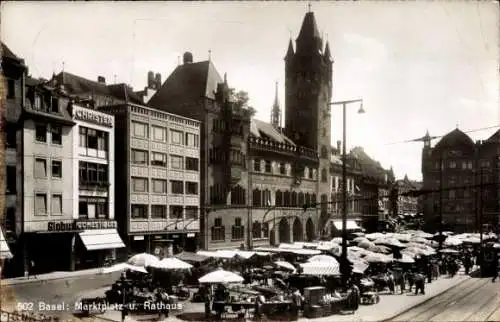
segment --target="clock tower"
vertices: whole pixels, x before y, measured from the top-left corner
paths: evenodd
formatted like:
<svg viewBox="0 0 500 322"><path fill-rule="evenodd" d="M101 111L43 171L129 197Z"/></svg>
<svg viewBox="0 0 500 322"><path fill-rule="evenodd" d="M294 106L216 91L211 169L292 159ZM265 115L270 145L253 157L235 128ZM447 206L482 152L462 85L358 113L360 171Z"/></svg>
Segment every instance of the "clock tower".
<svg viewBox="0 0 500 322"><path fill-rule="evenodd" d="M303 20L299 35L296 40L295 51L291 38L285 58L285 134L298 145L315 150L319 154L318 175L318 193L321 197L322 201L326 201L329 193L329 176L331 145L331 115L329 102L332 98L332 67L333 63L328 42L324 48L323 40L318 31L314 14L313 12L307 12Z"/></svg>

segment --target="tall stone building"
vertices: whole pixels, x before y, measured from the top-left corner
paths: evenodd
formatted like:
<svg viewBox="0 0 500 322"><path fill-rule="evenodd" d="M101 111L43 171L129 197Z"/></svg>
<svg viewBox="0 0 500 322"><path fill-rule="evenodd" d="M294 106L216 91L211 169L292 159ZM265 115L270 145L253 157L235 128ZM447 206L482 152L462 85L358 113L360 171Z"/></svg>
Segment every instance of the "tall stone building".
<svg viewBox="0 0 500 322"><path fill-rule="evenodd" d="M331 119L328 103L331 99L332 81L332 61L328 44L324 47L312 12L308 12L304 18L295 49L290 39L285 59L285 128L282 127L281 109L276 95L271 117L271 124L253 118L251 110L247 109L229 87L227 77L221 78L212 61L193 62L192 53L184 53L183 64L177 67L148 102L150 107L185 116L201 121L200 179L201 183L200 200L201 206L200 221L201 247L208 249L237 247L243 245L249 247L316 238L321 227L328 217L327 208L320 213L313 204L320 201L328 201L331 187L329 172L330 164Z"/></svg>
<svg viewBox="0 0 500 322"><path fill-rule="evenodd" d="M481 223L490 228L498 230L500 209L500 191L499 187L500 179L500 130L486 140L474 142L469 136L457 128L441 138L435 146L431 146L431 136L426 133L422 155L423 189L436 191L424 195L424 219L428 228L434 230L439 228L439 220L441 213L442 215L444 229L462 232L479 231Z"/></svg>

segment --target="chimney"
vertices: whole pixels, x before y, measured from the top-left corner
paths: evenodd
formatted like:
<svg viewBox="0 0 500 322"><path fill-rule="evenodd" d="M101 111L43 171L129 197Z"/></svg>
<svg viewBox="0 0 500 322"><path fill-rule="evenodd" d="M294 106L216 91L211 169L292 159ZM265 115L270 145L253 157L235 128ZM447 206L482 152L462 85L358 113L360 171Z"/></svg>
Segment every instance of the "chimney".
<svg viewBox="0 0 500 322"><path fill-rule="evenodd" d="M337 149L340 154L341 152L342 142L339 140L337 142Z"/></svg>
<svg viewBox="0 0 500 322"><path fill-rule="evenodd" d="M161 79L161 75L160 73L156 73L155 76L155 80L156 88L154 89L159 90L161 87L162 83Z"/></svg>
<svg viewBox="0 0 500 322"><path fill-rule="evenodd" d="M148 73L147 82L147 86L149 89L153 89L155 84L154 72L153 71L149 71Z"/></svg>
<svg viewBox="0 0 500 322"><path fill-rule="evenodd" d="M189 64L193 63L193 56L191 52L185 52L183 56L183 64Z"/></svg>
<svg viewBox="0 0 500 322"><path fill-rule="evenodd" d="M98 83L102 84L106 84L106 81L104 76L98 76L97 81Z"/></svg>

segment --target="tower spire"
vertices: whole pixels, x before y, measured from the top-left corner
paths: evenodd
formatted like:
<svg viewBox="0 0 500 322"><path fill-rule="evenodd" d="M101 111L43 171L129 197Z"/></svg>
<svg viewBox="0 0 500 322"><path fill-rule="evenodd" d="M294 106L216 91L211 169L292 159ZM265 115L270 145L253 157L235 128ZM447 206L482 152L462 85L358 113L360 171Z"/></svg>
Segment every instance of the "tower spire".
<svg viewBox="0 0 500 322"><path fill-rule="evenodd" d="M279 104L278 95L278 81L276 81L275 86L275 98L271 113L271 123L273 127L279 131L281 131L282 127L281 118L281 109Z"/></svg>

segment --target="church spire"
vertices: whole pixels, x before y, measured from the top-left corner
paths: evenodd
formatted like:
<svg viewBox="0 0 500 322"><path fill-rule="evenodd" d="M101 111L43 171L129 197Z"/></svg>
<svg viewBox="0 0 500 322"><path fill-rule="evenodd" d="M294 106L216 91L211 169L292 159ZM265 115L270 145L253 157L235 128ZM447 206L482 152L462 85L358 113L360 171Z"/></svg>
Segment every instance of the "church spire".
<svg viewBox="0 0 500 322"><path fill-rule="evenodd" d="M324 54L325 59L330 62L332 61L331 56L330 48L329 47L329 43L327 39L326 44Z"/></svg>
<svg viewBox="0 0 500 322"><path fill-rule="evenodd" d="M322 40L317 26L315 17L313 12L306 12L297 40L297 46L296 51L305 52L313 50L315 52L322 52Z"/></svg>
<svg viewBox="0 0 500 322"><path fill-rule="evenodd" d="M278 82L276 82L275 85L275 98L271 113L271 123L273 127L279 131L281 131L282 126L281 119L281 110L278 99Z"/></svg>
<svg viewBox="0 0 500 322"><path fill-rule="evenodd" d="M294 56L294 51L292 39L290 38L287 51L285 58L285 60L290 58Z"/></svg>

